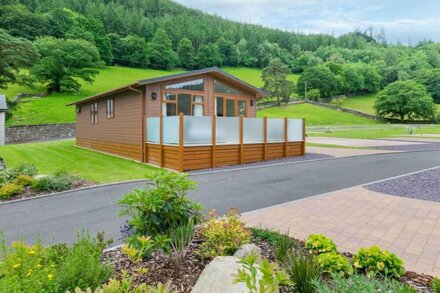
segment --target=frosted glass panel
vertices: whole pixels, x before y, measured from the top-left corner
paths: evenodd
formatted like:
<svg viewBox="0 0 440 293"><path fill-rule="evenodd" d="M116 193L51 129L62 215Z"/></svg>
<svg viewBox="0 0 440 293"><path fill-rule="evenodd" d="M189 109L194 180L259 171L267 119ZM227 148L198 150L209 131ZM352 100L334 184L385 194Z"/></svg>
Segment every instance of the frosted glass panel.
<svg viewBox="0 0 440 293"><path fill-rule="evenodd" d="M179 116L171 116L169 117L163 117L163 143L168 144L178 144L179 140Z"/></svg>
<svg viewBox="0 0 440 293"><path fill-rule="evenodd" d="M264 127L263 119L259 118L243 118L243 142L246 143L260 143L264 142L264 131L263 127Z"/></svg>
<svg viewBox="0 0 440 293"><path fill-rule="evenodd" d="M288 141L302 141L303 139L303 120L301 119L288 119Z"/></svg>
<svg viewBox="0 0 440 293"><path fill-rule="evenodd" d="M191 144L211 144L212 140L212 117L198 117L184 116L184 145Z"/></svg>
<svg viewBox="0 0 440 293"><path fill-rule="evenodd" d="M267 141L270 142L283 142L284 140L284 119L268 119L267 124Z"/></svg>
<svg viewBox="0 0 440 293"><path fill-rule="evenodd" d="M228 143L233 144L238 144L239 142L239 118L237 117L217 117L216 126L216 138L217 144L224 144Z"/></svg>
<svg viewBox="0 0 440 293"><path fill-rule="evenodd" d="M160 118L158 117L149 117L151 118L147 118L147 123L146 121L147 126L146 133L146 137L148 142L152 142L159 143L160 137Z"/></svg>

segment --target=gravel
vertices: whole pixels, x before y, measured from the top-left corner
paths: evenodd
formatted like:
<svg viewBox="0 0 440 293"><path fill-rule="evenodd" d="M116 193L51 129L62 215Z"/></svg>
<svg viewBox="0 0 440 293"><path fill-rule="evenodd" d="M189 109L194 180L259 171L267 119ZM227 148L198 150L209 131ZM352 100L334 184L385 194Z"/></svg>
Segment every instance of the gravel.
<svg viewBox="0 0 440 293"><path fill-rule="evenodd" d="M200 173L213 171L230 170L250 167L265 166L277 164L284 163L298 162L311 160L328 158L332 158L332 156L320 154L311 153L307 153L303 156L297 156L271 160L252 163L221 167L208 169L196 170L187 173Z"/></svg>
<svg viewBox="0 0 440 293"><path fill-rule="evenodd" d="M372 191L398 196L431 201L440 202L440 167L434 169L388 180L364 186L366 188Z"/></svg>
<svg viewBox="0 0 440 293"><path fill-rule="evenodd" d="M440 148L440 142L427 142L423 143L414 144L402 145L382 146L376 147L372 147L372 149L386 150L391 151L422 151L435 150L439 150Z"/></svg>

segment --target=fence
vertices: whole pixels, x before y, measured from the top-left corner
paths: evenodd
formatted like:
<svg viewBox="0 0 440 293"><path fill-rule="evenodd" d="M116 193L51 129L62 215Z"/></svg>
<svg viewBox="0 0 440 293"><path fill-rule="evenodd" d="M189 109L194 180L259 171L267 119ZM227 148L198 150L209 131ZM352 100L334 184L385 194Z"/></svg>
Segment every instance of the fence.
<svg viewBox="0 0 440 293"><path fill-rule="evenodd" d="M164 117L148 117L146 123L146 161L157 165L182 171L253 162L296 155L304 154L304 142L305 124L303 119L290 119L286 118L276 119L258 118L205 116L199 117L181 115L180 116Z"/></svg>

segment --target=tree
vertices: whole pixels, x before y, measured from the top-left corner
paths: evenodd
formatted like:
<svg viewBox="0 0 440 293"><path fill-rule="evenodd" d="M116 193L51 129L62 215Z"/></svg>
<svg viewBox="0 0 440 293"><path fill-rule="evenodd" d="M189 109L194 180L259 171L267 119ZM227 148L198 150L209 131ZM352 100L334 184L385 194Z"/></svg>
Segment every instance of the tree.
<svg viewBox="0 0 440 293"><path fill-rule="evenodd" d="M155 34L153 40L148 44L147 49L147 54L149 63L152 68L163 69L169 69L178 64L178 57L176 53L172 50L172 46L171 41L167 34L165 30L161 29L158 29Z"/></svg>
<svg viewBox="0 0 440 293"><path fill-rule="evenodd" d="M306 84L308 90L315 89L320 89L321 98L330 97L336 92L337 88L337 80L335 75L324 65L318 65L313 67L307 68L300 76L297 83L297 92L300 96L304 97L305 89Z"/></svg>
<svg viewBox="0 0 440 293"><path fill-rule="evenodd" d="M179 43L177 51L178 56L179 56L180 65L185 68L191 69L195 67L195 58L194 49L191 41L187 38L183 38Z"/></svg>
<svg viewBox="0 0 440 293"><path fill-rule="evenodd" d="M424 85L429 93L433 98L435 103L439 103L440 105L440 69L436 69L432 70L430 69L426 69L418 73L418 77L416 79L418 82Z"/></svg>
<svg viewBox="0 0 440 293"><path fill-rule="evenodd" d="M96 74L98 74L98 70L92 69L102 65L98 50L93 44L84 40L67 39L58 39L50 37L47 37L36 40L35 44L41 56L41 58L30 71L31 75L36 78L39 82L46 83L49 91L61 92L62 90L75 91L79 90L81 85L78 79L81 79L87 82L92 83Z"/></svg>
<svg viewBox="0 0 440 293"><path fill-rule="evenodd" d="M199 68L203 68L215 66L221 66L222 64L222 58L219 51L218 47L215 43L211 43L206 45L202 45L198 53L197 58L199 66Z"/></svg>
<svg viewBox="0 0 440 293"><path fill-rule="evenodd" d="M288 66L283 63L280 59L276 58L271 61L267 67L263 69L262 75L262 79L264 83L264 88L270 92L273 97L277 98L278 105L280 106L281 100L289 102L288 101L294 89L293 83L287 80L288 75L291 71Z"/></svg>
<svg viewBox="0 0 440 293"><path fill-rule="evenodd" d="M35 48L30 41L20 38L13 37L0 28L0 88L6 88L9 83L13 83L21 81L20 70L30 68L37 59L38 58L38 54Z"/></svg>
<svg viewBox="0 0 440 293"><path fill-rule="evenodd" d="M118 40L116 36L112 35L112 42L115 42L116 47L115 50L119 57L118 59L120 64L135 67L145 67L149 64L147 48L147 44L144 39L138 36L134 35L130 35L124 38L120 39L118 44Z"/></svg>
<svg viewBox="0 0 440 293"><path fill-rule="evenodd" d="M222 37L218 39L216 43L218 47L223 61L223 65L230 66L237 66L238 64L238 56L237 49L233 42L224 38L225 37Z"/></svg>
<svg viewBox="0 0 440 293"><path fill-rule="evenodd" d="M436 114L436 107L432 99L424 86L414 81L396 81L388 86L378 94L374 107L375 110L378 116L383 117L399 118L402 122L406 119L434 119Z"/></svg>

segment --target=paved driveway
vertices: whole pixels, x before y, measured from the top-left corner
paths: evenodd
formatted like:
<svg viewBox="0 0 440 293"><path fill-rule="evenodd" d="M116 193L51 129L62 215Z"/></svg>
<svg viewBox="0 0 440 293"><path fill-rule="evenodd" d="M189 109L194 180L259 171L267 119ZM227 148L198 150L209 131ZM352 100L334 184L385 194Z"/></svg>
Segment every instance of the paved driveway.
<svg viewBox="0 0 440 293"><path fill-rule="evenodd" d="M362 184L389 177L416 171L440 165L440 150L429 152L395 153L345 158L331 159L273 166L190 175L200 184L199 192L191 194L192 198L202 203L207 208L214 208L223 213L234 206L243 211L250 211L294 200ZM135 182L70 192L60 195L0 205L0 228L5 234L9 242L21 238L31 243L39 232L43 242L74 242L76 231L87 227L92 233L104 230L107 235L117 240L120 236L119 227L123 221L117 216L119 209L115 202L124 194L136 187L142 187L145 183Z"/></svg>

